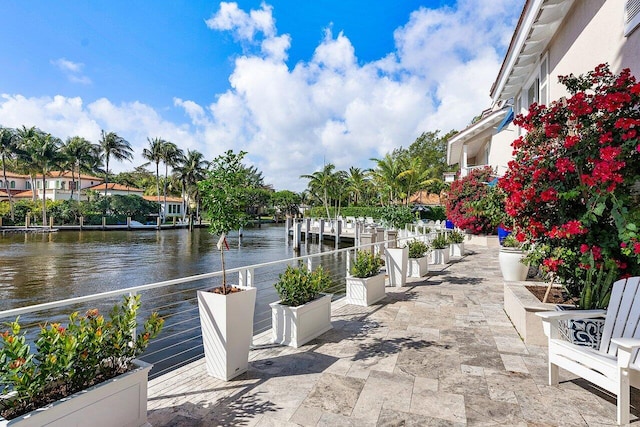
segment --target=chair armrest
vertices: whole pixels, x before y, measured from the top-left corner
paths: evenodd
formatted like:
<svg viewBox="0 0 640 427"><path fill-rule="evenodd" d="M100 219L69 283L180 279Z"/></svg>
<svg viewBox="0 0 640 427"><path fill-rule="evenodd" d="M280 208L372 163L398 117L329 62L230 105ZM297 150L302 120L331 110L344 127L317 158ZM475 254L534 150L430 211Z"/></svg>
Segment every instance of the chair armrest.
<svg viewBox="0 0 640 427"><path fill-rule="evenodd" d="M631 358L633 354L636 350L640 348L640 339L636 338L612 338L611 343L615 344L618 348L618 366L621 368L628 369L631 362Z"/></svg>
<svg viewBox="0 0 640 427"><path fill-rule="evenodd" d="M590 318L595 318L602 317L606 316L606 310L568 310L564 311L550 311L540 312L534 313L543 319L543 321L560 320L572 319L579 318L585 319Z"/></svg>

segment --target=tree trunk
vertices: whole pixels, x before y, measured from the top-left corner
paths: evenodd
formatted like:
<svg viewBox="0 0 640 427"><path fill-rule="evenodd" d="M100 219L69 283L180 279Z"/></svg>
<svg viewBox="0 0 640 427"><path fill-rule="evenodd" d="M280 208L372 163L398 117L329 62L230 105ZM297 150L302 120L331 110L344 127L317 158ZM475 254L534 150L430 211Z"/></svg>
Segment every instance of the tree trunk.
<svg viewBox="0 0 640 427"><path fill-rule="evenodd" d="M73 200L73 196L75 188L75 162L71 169L72 177L72 184L71 189L70 200Z"/></svg>
<svg viewBox="0 0 640 427"><path fill-rule="evenodd" d="M168 170L168 166L165 162L165 180L163 184L163 189L164 201L163 206L164 216L166 219L167 213L167 188Z"/></svg>
<svg viewBox="0 0 640 427"><path fill-rule="evenodd" d="M4 154L3 153L2 160L3 166L4 184L8 197L10 206L10 210L11 220L13 221L15 220L14 215L14 208L13 201L11 193L9 186L9 182L7 178L6 171L6 159Z"/></svg>
<svg viewBox="0 0 640 427"><path fill-rule="evenodd" d="M106 158L105 162L106 166L105 175L105 184L104 195L106 198L107 194L108 181L109 165L109 156L107 155L104 157Z"/></svg>
<svg viewBox="0 0 640 427"><path fill-rule="evenodd" d="M159 218L162 218L162 212L160 200L159 181L159 162L156 162L156 189L157 193L158 213Z"/></svg>

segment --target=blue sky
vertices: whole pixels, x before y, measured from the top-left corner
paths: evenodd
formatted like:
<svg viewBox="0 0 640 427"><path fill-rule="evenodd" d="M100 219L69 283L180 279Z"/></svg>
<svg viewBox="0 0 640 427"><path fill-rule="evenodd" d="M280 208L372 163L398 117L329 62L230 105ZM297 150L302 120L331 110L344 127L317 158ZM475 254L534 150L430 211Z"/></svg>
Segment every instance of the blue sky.
<svg viewBox="0 0 640 427"><path fill-rule="evenodd" d="M143 162L139 155L150 137L162 136L185 149L197 149L210 158L228 149L249 151L248 161L258 167L277 189L304 190L305 182L298 175L314 172L325 161L335 163L341 170L352 166L371 167L370 157L379 157L399 146L408 146L422 131L460 129L489 104L488 91L497 73L522 6L523 0L398 1L318 0L312 2L287 0L222 2L210 1L101 2L54 1L5 1L0 4L3 21L0 30L0 126L34 125L61 138L78 135L97 141L100 129L114 131L131 142L137 154L132 164L114 164L114 171L128 170Z"/></svg>

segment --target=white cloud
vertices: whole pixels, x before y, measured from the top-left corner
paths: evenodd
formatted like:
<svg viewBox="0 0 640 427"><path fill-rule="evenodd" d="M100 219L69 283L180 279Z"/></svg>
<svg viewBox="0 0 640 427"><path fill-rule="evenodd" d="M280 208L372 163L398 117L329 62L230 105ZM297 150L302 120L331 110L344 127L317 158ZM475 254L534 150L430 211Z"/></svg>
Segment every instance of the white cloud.
<svg viewBox="0 0 640 427"><path fill-rule="evenodd" d="M62 137L79 134L97 142L100 129L114 131L131 142L136 152L135 165L144 162L139 156L149 137L161 136L186 149L198 149L210 159L228 149L249 151L248 161L263 171L266 180L278 189L303 190L307 183L298 176L312 172L330 161L340 169L372 166L369 158L380 157L397 147L410 145L423 131L461 129L476 115L489 106L489 89L497 73L522 1L496 0L489 8L484 0L459 0L456 6L437 9L421 8L412 13L406 24L394 31L396 49L377 61L362 63L357 60L357 49L342 31L335 36L329 28L309 60L299 62L292 68L286 64L288 50L295 41L289 34L278 34L271 6L263 3L258 10L243 11L234 3L220 3L220 9L205 22L214 31L228 31L243 45L244 55L236 57L229 90L216 96L209 105L200 105L188 99L174 98L174 107L184 111L186 124L167 122L153 107L137 101L117 104L103 98L86 105L78 98L53 97L25 98L19 95L3 95L0 99L0 114L6 126L34 125ZM68 61L57 66L81 78L82 65ZM114 170L124 170L132 166L115 164Z"/></svg>
<svg viewBox="0 0 640 427"><path fill-rule="evenodd" d="M56 60L51 60L50 63L55 66L59 69L65 74L69 81L80 84L87 85L92 83L91 79L82 73L84 67L84 63L78 63L68 60L64 58L60 58Z"/></svg>

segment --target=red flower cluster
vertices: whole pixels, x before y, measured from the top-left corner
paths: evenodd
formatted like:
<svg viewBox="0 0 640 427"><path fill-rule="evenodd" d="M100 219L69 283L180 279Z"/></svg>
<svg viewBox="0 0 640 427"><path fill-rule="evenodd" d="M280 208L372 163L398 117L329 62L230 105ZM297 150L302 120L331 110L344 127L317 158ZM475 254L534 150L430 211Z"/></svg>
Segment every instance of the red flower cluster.
<svg viewBox="0 0 640 427"><path fill-rule="evenodd" d="M527 114L517 116L513 122L526 130L527 134L513 141L514 158L499 185L506 192L505 211L513 218L519 240L534 244L534 253L547 270L554 271L569 290L578 294L586 269L595 260L602 265L607 264L619 268L619 274L640 274L640 209L633 189L640 178L640 85L627 69L614 76L605 63L585 75L559 77L571 95L567 99L542 106L532 103Z"/></svg>

